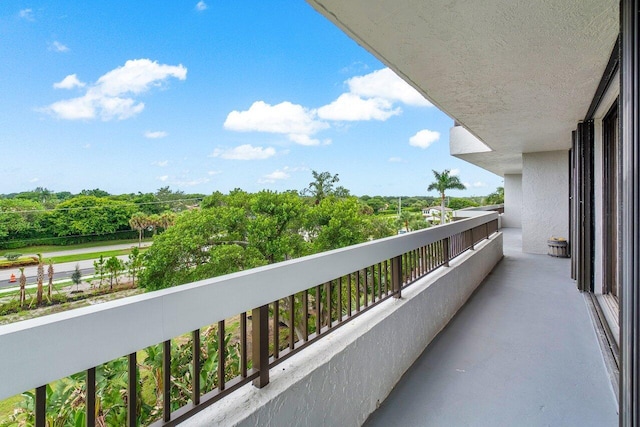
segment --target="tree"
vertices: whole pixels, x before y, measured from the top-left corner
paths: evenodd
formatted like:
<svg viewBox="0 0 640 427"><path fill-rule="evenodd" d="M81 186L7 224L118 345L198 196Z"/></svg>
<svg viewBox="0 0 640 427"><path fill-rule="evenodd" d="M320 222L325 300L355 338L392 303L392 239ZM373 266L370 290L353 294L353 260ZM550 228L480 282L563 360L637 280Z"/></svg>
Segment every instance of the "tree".
<svg viewBox="0 0 640 427"><path fill-rule="evenodd" d="M16 240L36 237L44 231L47 214L43 205L39 202L26 199L17 199L0 199L0 238L10 237L12 240Z"/></svg>
<svg viewBox="0 0 640 427"><path fill-rule="evenodd" d="M133 203L105 198L100 198L93 196L78 196L57 205L50 215L53 234L58 236L79 235L92 235L111 234L117 231L129 229L129 221L132 215L137 209Z"/></svg>
<svg viewBox="0 0 640 427"><path fill-rule="evenodd" d="M361 213L361 206L356 198L339 199L332 197L324 198L309 214L307 224L307 234L312 246L312 252L319 252L352 245L366 241L372 234L371 223L366 216Z"/></svg>
<svg viewBox="0 0 640 427"><path fill-rule="evenodd" d="M441 223L446 223L445 206L445 191L449 189L457 189L464 190L466 187L462 184L457 176L451 176L449 170L445 170L440 173L432 169L435 179L435 181L430 184L427 191L437 191L440 193L441 201Z"/></svg>
<svg viewBox="0 0 640 427"><path fill-rule="evenodd" d="M48 289L47 293L48 297L48 300L51 301L51 296L53 285L54 270L53 265L53 261L49 259L48 274Z"/></svg>
<svg viewBox="0 0 640 427"><path fill-rule="evenodd" d="M448 207L453 210L457 210L469 207L474 207L478 206L478 204L472 200L467 198L453 198L453 197L449 199Z"/></svg>
<svg viewBox="0 0 640 427"><path fill-rule="evenodd" d="M294 192L279 193L264 190L252 196L249 214L250 219L247 224L247 243L261 252L268 264L299 256L302 252L303 238L299 231L302 227L303 216L306 211L305 206L299 196Z"/></svg>
<svg viewBox="0 0 640 427"><path fill-rule="evenodd" d="M219 206L210 208L183 212L177 219L175 225L155 237L154 243L145 254L145 268L140 272L139 285L150 290L161 289L266 264L264 257L255 247L250 247L247 240L248 210L232 206Z"/></svg>
<svg viewBox="0 0 640 427"><path fill-rule="evenodd" d="M129 224L132 229L138 231L139 237L139 246L141 246L141 242L143 235L143 233L147 226L148 219L148 215L141 212L135 212L129 220Z"/></svg>
<svg viewBox="0 0 640 427"><path fill-rule="evenodd" d="M20 294L19 298L20 302L20 307L23 307L25 303L26 299L26 277L24 273L24 267L20 267L19 269L21 274L20 275L19 281L20 289Z"/></svg>
<svg viewBox="0 0 640 427"><path fill-rule="evenodd" d="M79 264L76 264L75 269L72 274L71 277L72 282L76 285L76 292L80 291L79 290L79 286L81 283L81 278L82 278L80 269Z"/></svg>
<svg viewBox="0 0 640 427"><path fill-rule="evenodd" d="M128 270L130 276L132 280L132 284L135 288L136 282L136 278L138 277L143 264L142 256L138 247L133 247L128 257L128 261L126 262L126 266Z"/></svg>
<svg viewBox="0 0 640 427"><path fill-rule="evenodd" d="M118 278L124 267L123 263L118 257L112 256L107 260L105 264L105 268L109 275L110 290L113 290L113 286L114 278L117 286L119 283Z"/></svg>
<svg viewBox="0 0 640 427"><path fill-rule="evenodd" d="M314 203L317 205L326 197L333 194L333 188L335 183L339 182L338 174L332 175L328 172L319 172L312 170L313 181L309 183L309 187L302 191L302 195L309 195L314 199ZM346 190L342 187L340 187L342 193Z"/></svg>
<svg viewBox="0 0 640 427"><path fill-rule="evenodd" d="M174 225L176 220L177 216L178 215L173 212L163 212L163 213L159 215L159 217L158 226L164 230L167 230L170 226Z"/></svg>
<svg viewBox="0 0 640 427"><path fill-rule="evenodd" d="M105 271L105 266L106 262L102 254L98 259L93 262L95 274L99 276L99 287L103 285L104 277L106 270Z"/></svg>
<svg viewBox="0 0 640 427"><path fill-rule="evenodd" d="M44 264L42 254L38 254L37 279L37 292L36 297L37 305L41 305L42 301L43 293L44 271Z"/></svg>
<svg viewBox="0 0 640 427"><path fill-rule="evenodd" d="M488 195L486 199L485 200L485 204L488 205L503 204L504 202L504 187L500 186L501 187L497 187L496 191Z"/></svg>

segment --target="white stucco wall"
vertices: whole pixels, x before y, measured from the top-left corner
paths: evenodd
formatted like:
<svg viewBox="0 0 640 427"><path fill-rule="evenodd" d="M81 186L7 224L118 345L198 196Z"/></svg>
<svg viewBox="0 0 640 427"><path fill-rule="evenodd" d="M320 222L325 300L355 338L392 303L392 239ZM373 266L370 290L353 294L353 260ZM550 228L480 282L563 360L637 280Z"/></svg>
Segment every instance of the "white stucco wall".
<svg viewBox="0 0 640 427"><path fill-rule="evenodd" d="M504 213L502 216L502 227L522 228L522 174L505 174L504 177L505 204L504 209Z"/></svg>
<svg viewBox="0 0 640 427"><path fill-rule="evenodd" d="M568 238L568 150L530 153L523 153L522 196L522 231L523 251L529 253L536 253L543 254L548 252L547 238L554 236Z"/></svg>
<svg viewBox="0 0 640 427"><path fill-rule="evenodd" d="M269 384L261 390L248 384L179 425L191 426L360 426L386 397L403 374L412 364L436 335L441 331L502 257L502 234L498 233L491 240L480 243L474 251L469 251L452 262L450 268L442 268L433 274L403 290L402 299L390 299L353 320L271 370Z"/></svg>

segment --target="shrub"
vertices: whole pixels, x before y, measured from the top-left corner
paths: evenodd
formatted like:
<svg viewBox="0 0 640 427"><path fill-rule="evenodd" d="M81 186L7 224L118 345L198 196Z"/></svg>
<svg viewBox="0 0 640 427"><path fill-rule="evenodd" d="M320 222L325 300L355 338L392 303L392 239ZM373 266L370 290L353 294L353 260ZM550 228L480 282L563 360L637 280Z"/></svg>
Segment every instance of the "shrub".
<svg viewBox="0 0 640 427"><path fill-rule="evenodd" d="M9 252L4 255L4 256L7 260L12 261L16 261L22 254L14 252Z"/></svg>

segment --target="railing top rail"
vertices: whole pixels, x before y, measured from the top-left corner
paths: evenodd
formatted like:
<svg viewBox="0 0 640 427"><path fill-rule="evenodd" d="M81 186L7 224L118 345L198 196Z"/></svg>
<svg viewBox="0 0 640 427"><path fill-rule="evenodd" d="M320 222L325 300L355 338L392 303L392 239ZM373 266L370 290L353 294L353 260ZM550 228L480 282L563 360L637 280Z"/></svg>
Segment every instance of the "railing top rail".
<svg viewBox="0 0 640 427"><path fill-rule="evenodd" d="M486 212L463 220L410 233L404 234L236 273L204 280L176 287L6 325L0 327L0 400L5 398L90 368L122 356L285 297L373 264L497 219L497 212Z"/></svg>

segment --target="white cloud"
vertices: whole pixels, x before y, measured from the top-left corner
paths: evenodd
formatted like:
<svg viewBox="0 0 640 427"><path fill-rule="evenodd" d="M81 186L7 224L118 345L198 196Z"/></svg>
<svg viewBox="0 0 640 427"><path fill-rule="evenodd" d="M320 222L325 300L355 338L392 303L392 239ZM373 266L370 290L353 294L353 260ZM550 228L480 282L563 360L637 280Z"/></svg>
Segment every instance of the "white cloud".
<svg viewBox="0 0 640 427"><path fill-rule="evenodd" d="M168 181L166 180L170 177L168 175L164 175L157 178L157 179L163 182Z"/></svg>
<svg viewBox="0 0 640 427"><path fill-rule="evenodd" d="M425 149L427 148L435 142L439 140L440 136L439 132L426 129L419 131L413 136L409 140L409 145Z"/></svg>
<svg viewBox="0 0 640 427"><path fill-rule="evenodd" d="M131 95L137 95L159 86L172 77L182 80L186 79L187 70L183 65L174 66L162 64L148 59L127 60L124 66L115 69L103 75L93 84L89 86L85 94L80 97L55 102L42 110L62 119L72 120L81 119L92 119L99 115L104 122L113 119L123 120L139 114L144 108L144 103L136 101Z"/></svg>
<svg viewBox="0 0 640 427"><path fill-rule="evenodd" d="M224 127L229 130L244 132L256 131L263 132L285 134L296 134L311 135L319 131L328 127L326 123L316 120L314 111L307 109L300 105L294 104L286 101L276 105L272 105L268 104L263 101L255 101L247 111L233 111L229 113L224 123Z"/></svg>
<svg viewBox="0 0 640 427"><path fill-rule="evenodd" d="M91 148L91 144L88 143L84 145L84 148L87 149Z"/></svg>
<svg viewBox="0 0 640 427"><path fill-rule="evenodd" d="M468 182L464 182L463 184L467 189L474 188L482 188L487 186L487 184L483 182L479 181L475 181L477 182L470 183Z"/></svg>
<svg viewBox="0 0 640 427"><path fill-rule="evenodd" d="M429 107L433 105L428 101L415 89L399 77L390 68L386 68L361 76L356 76L346 81L351 93L362 97L373 98L382 98L391 101L398 101L411 106Z"/></svg>
<svg viewBox="0 0 640 427"><path fill-rule="evenodd" d="M379 98L374 98L364 99L355 94L349 93L344 93L331 103L320 108L317 111L320 118L328 120L341 121L363 121L376 120L385 121L389 118L402 112L400 108L394 108L391 102L385 99Z"/></svg>
<svg viewBox="0 0 640 427"><path fill-rule="evenodd" d="M331 145L331 139L318 140L320 139L311 138L310 136L302 134L290 134L288 136L291 141L296 143L300 145L308 146L323 145Z"/></svg>
<svg viewBox="0 0 640 427"><path fill-rule="evenodd" d="M407 162L403 159L399 157L391 157L387 160L390 162L395 163L405 163Z"/></svg>
<svg viewBox="0 0 640 427"><path fill-rule="evenodd" d="M34 20L33 10L29 8L27 8L19 11L19 17L29 21L34 21L35 19Z"/></svg>
<svg viewBox="0 0 640 427"><path fill-rule="evenodd" d="M222 171L211 170L206 173L210 176L214 176L222 173Z"/></svg>
<svg viewBox="0 0 640 427"><path fill-rule="evenodd" d="M165 137L169 134L165 131L145 131L144 136L145 138L154 139L164 138Z"/></svg>
<svg viewBox="0 0 640 427"><path fill-rule="evenodd" d="M269 174L264 175L263 178L259 179L257 183L275 183L276 181L283 180L290 178L290 174L288 173L284 170L277 170Z"/></svg>
<svg viewBox="0 0 640 427"><path fill-rule="evenodd" d="M209 182L211 180L208 178L197 178L199 179L187 180L181 180L173 181L172 184L174 185L186 187L196 186L202 184Z"/></svg>
<svg viewBox="0 0 640 427"><path fill-rule="evenodd" d="M168 160L165 160L161 161L156 161L151 164L161 167L164 167L168 165Z"/></svg>
<svg viewBox="0 0 640 427"><path fill-rule="evenodd" d="M35 177L37 178L33 178L28 182L34 183L39 181L39 178Z"/></svg>
<svg viewBox="0 0 640 427"><path fill-rule="evenodd" d="M198 11L203 11L207 9L208 8L207 4L203 1L201 0L196 4L195 9Z"/></svg>
<svg viewBox="0 0 640 427"><path fill-rule="evenodd" d="M67 75L62 81L53 84L53 88L58 89L72 89L78 87L83 87L87 85L79 80L76 74Z"/></svg>
<svg viewBox="0 0 640 427"><path fill-rule="evenodd" d="M255 147L249 144L245 144L229 149L216 149L209 157L218 157L231 160L259 160L266 159L275 155L277 151L271 147Z"/></svg>
<svg viewBox="0 0 640 427"><path fill-rule="evenodd" d="M449 175L452 176L459 176L460 174L460 169L456 168L449 170Z"/></svg>
<svg viewBox="0 0 640 427"><path fill-rule="evenodd" d="M60 41L55 41L53 42L52 42L49 48L51 50L57 52L65 52L69 51L69 48L65 45L59 42Z"/></svg>

